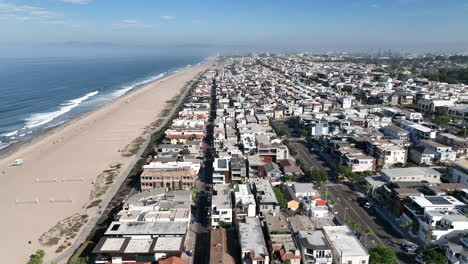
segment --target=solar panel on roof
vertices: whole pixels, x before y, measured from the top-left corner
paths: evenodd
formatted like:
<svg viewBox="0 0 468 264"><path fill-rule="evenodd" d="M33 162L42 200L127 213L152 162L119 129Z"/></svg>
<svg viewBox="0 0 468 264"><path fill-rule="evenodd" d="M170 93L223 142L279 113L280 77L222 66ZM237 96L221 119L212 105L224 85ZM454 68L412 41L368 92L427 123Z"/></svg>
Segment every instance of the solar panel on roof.
<svg viewBox="0 0 468 264"><path fill-rule="evenodd" d="M432 204L437 205L450 205L451 203L443 197L439 197L435 196L437 197L426 197L426 199L430 201Z"/></svg>
<svg viewBox="0 0 468 264"><path fill-rule="evenodd" d="M218 167L221 168L227 168L227 161L224 159L219 159L218 162Z"/></svg>

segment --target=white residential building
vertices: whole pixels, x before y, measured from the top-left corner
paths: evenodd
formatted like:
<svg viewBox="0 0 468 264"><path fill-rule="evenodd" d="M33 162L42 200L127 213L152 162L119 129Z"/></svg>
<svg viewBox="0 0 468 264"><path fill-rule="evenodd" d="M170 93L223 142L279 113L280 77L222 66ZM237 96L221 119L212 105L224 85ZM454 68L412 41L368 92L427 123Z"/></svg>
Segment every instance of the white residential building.
<svg viewBox="0 0 468 264"><path fill-rule="evenodd" d="M299 231L297 237L297 241L299 245L301 252L302 259L302 263L307 264L332 264L333 260L331 247L322 231L323 230L311 230L307 231Z"/></svg>
<svg viewBox="0 0 468 264"><path fill-rule="evenodd" d="M238 218L249 217L255 217L256 215L256 204L254 196L251 191L250 186L247 184L238 184L235 189L234 193L235 199L235 203L236 215Z"/></svg>
<svg viewBox="0 0 468 264"><path fill-rule="evenodd" d="M432 140L420 140L420 145L430 149L431 150L437 153L437 158L436 156L437 161L445 162L446 161L452 161L456 159L456 152L452 150L453 149L449 146L444 145L439 143Z"/></svg>
<svg viewBox="0 0 468 264"><path fill-rule="evenodd" d="M424 181L434 183L440 182L440 175L442 174L431 168L423 167L408 167L410 168L406 168L382 169L382 175L387 182L419 182Z"/></svg>
<svg viewBox="0 0 468 264"><path fill-rule="evenodd" d="M277 213L280 211L280 207L270 181L262 179L263 180L260 180L254 184L255 188L255 192L256 198L258 203L259 211L260 212L264 214L271 213Z"/></svg>
<svg viewBox="0 0 468 264"><path fill-rule="evenodd" d="M218 184L214 186L214 191L212 196L211 215L211 224L213 228L219 227L221 221L228 225L232 225L232 212L231 193L229 187L229 185L225 184Z"/></svg>
<svg viewBox="0 0 468 264"><path fill-rule="evenodd" d="M405 210L401 217L402 221L412 224L415 219L419 222L418 236L427 243L440 239L456 231L462 231L468 229L468 217L461 212L466 206L464 203L451 196L409 196L410 201L412 202L404 204ZM432 231L432 237L428 238L426 236L428 230Z"/></svg>
<svg viewBox="0 0 468 264"><path fill-rule="evenodd" d="M465 160L459 160L455 161L452 163L453 165L451 169L451 182L454 183L460 183L466 185L464 186L468 186L468 160L464 159Z"/></svg>
<svg viewBox="0 0 468 264"><path fill-rule="evenodd" d="M268 251L259 219L255 217L248 217L245 219L245 223L239 223L239 238L241 250L241 260L243 264L265 264L269 263L269 256Z"/></svg>
<svg viewBox="0 0 468 264"><path fill-rule="evenodd" d="M368 264L370 256L367 251L355 236L353 232L346 226L324 226L323 229L324 234L331 246L334 263L343 264Z"/></svg>

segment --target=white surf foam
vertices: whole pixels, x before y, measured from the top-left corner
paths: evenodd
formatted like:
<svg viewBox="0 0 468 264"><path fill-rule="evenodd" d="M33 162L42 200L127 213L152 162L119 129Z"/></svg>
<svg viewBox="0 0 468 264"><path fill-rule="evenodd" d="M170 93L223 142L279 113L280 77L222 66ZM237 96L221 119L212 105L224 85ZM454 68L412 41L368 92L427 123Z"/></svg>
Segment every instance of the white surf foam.
<svg viewBox="0 0 468 264"><path fill-rule="evenodd" d="M25 128L32 128L43 125L66 113L70 111L89 98L98 94L98 91L94 91L83 96L82 97L70 100L60 106L58 110L53 112L39 113L34 114L25 120L26 124Z"/></svg>
<svg viewBox="0 0 468 264"><path fill-rule="evenodd" d="M9 137L16 135L18 132L18 130L16 130L14 131L5 133L0 135L0 136Z"/></svg>
<svg viewBox="0 0 468 264"><path fill-rule="evenodd" d="M135 83L131 85L123 86L123 88L121 89L119 89L112 93L112 96L115 98L119 97L123 95L134 88L148 83L159 79L165 76L166 75L165 73L161 73L161 74L156 75L142 81Z"/></svg>

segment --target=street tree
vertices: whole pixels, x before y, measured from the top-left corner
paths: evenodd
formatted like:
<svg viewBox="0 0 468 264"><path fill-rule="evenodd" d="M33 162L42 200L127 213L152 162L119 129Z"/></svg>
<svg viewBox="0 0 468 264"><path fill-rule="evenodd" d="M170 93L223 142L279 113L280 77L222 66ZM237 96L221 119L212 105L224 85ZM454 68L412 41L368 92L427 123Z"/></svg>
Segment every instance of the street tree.
<svg viewBox="0 0 468 264"><path fill-rule="evenodd" d="M397 261L396 255L393 249L382 245L381 245L374 247L369 250L370 258L370 264L393 264Z"/></svg>
<svg viewBox="0 0 468 264"><path fill-rule="evenodd" d="M447 264L448 262L448 260L445 255L433 249L426 249L423 253L423 261L428 264Z"/></svg>

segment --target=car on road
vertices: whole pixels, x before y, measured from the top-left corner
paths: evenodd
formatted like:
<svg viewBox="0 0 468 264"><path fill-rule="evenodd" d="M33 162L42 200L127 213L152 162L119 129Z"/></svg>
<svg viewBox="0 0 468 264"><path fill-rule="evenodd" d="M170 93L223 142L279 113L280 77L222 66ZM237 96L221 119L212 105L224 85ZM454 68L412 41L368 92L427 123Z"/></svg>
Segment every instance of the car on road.
<svg viewBox="0 0 468 264"><path fill-rule="evenodd" d="M414 260L415 260L416 263L424 263L423 259L423 255L421 254L417 254L419 255L416 255Z"/></svg>
<svg viewBox="0 0 468 264"><path fill-rule="evenodd" d="M419 247L417 245L410 242L401 242L400 245L402 250L409 253L412 252L413 252L417 251Z"/></svg>
<svg viewBox="0 0 468 264"><path fill-rule="evenodd" d="M372 208L372 204L368 203L370 202L365 202L367 203L364 203L363 207L367 209L371 209Z"/></svg>
<svg viewBox="0 0 468 264"><path fill-rule="evenodd" d="M360 197L359 198L358 196L357 201L361 207L363 207L367 209L369 209L373 206L372 205L368 200L368 199Z"/></svg>

